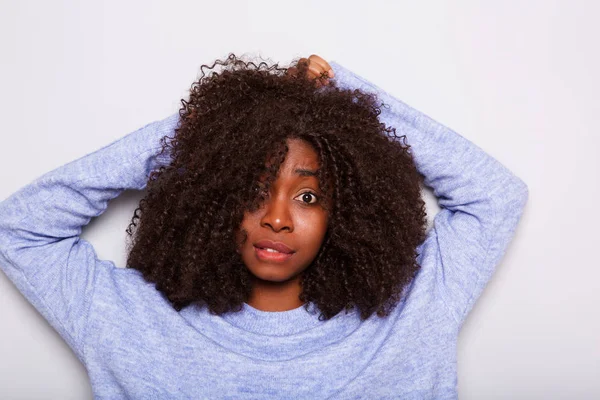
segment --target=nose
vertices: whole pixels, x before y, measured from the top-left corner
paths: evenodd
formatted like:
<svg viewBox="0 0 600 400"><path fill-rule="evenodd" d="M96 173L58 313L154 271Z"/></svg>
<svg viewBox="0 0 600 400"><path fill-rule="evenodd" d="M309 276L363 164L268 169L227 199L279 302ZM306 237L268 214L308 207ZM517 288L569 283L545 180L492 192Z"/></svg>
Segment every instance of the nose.
<svg viewBox="0 0 600 400"><path fill-rule="evenodd" d="M276 232L286 229L290 232L293 232L293 223L289 208L289 203L287 199L282 197L280 198L275 198L269 197L264 204L264 213L260 222L261 227L268 227Z"/></svg>

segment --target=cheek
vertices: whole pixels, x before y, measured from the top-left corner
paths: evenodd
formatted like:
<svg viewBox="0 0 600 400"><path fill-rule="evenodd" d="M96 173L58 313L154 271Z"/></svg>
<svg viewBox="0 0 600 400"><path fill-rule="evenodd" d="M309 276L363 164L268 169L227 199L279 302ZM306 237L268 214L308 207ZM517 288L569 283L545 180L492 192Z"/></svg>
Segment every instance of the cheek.
<svg viewBox="0 0 600 400"><path fill-rule="evenodd" d="M306 218L299 220L295 224L295 229L296 233L300 233L302 238L306 238L306 243L316 244L320 244L324 238L327 228L327 219L322 215L316 215L311 218Z"/></svg>

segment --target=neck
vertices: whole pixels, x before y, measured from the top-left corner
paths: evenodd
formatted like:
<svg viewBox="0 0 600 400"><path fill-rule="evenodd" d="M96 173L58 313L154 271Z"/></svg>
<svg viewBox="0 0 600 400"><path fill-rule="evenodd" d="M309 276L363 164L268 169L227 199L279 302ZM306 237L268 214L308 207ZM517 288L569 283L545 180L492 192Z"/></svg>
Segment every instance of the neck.
<svg viewBox="0 0 600 400"><path fill-rule="evenodd" d="M299 298L301 291L300 279L297 277L292 280L285 282L276 282L266 281L255 278L253 284L253 288L252 293L249 299L246 303L251 306L259 310L272 312L283 311L288 311L299 307L305 304Z"/></svg>

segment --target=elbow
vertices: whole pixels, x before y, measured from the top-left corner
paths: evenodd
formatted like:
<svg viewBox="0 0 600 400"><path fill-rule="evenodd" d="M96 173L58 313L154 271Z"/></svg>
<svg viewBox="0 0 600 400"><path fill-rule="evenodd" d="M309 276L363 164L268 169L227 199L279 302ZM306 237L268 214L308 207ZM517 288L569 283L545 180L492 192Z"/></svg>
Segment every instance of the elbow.
<svg viewBox="0 0 600 400"><path fill-rule="evenodd" d="M515 194L517 199L521 202L522 206L525 206L529 198L529 188L527 184L521 179L520 178L516 178L516 188L515 190L516 194Z"/></svg>
<svg viewBox="0 0 600 400"><path fill-rule="evenodd" d="M514 213L521 215L529 198L529 187L523 180L517 177L514 177L510 185L506 185L500 206L504 211L506 213Z"/></svg>
<svg viewBox="0 0 600 400"><path fill-rule="evenodd" d="M490 196L490 200L496 209L503 213L511 213L516 211L520 212L524 209L529 197L529 189L527 184L521 179L511 174L510 178L506 180L499 186L494 191Z"/></svg>

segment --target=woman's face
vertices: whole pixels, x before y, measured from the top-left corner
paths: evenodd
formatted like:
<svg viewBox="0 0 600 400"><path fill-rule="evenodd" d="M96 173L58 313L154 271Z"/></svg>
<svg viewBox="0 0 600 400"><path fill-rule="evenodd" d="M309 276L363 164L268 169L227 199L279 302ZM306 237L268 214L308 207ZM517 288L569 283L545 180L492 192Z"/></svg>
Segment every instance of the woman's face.
<svg viewBox="0 0 600 400"><path fill-rule="evenodd" d="M249 234L240 252L244 263L252 274L259 280L282 283L294 280L298 281L302 272L309 266L316 256L322 244L327 228L328 215L323 206L323 200L319 191L319 182L314 174L319 167L318 155L309 143L299 139L291 139L287 142L289 149L285 161L281 166L276 179L271 186L270 191L259 209L252 213L246 212L241 227ZM275 253L259 248L264 240L283 244L291 250L292 254Z"/></svg>

